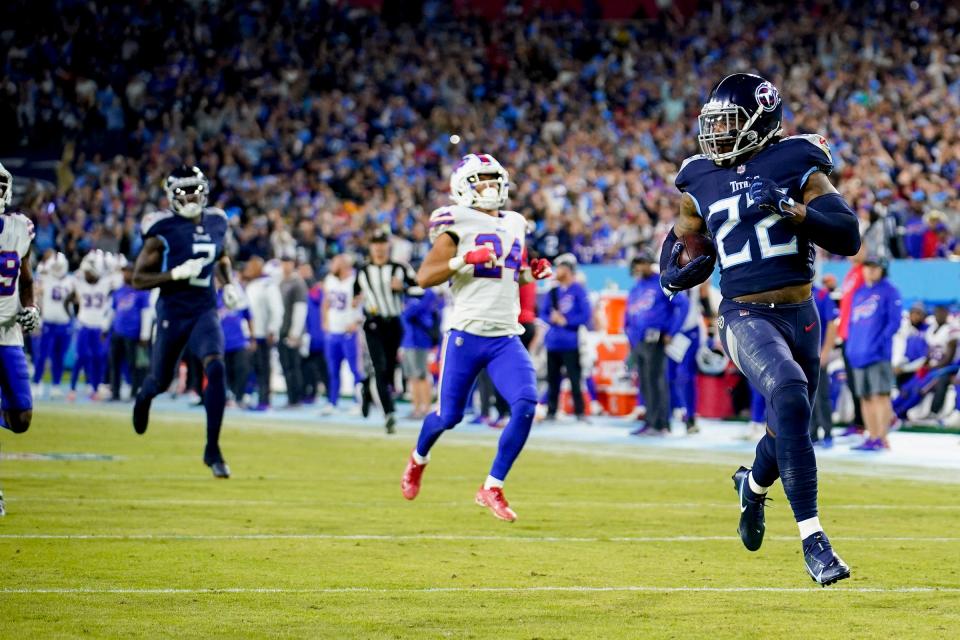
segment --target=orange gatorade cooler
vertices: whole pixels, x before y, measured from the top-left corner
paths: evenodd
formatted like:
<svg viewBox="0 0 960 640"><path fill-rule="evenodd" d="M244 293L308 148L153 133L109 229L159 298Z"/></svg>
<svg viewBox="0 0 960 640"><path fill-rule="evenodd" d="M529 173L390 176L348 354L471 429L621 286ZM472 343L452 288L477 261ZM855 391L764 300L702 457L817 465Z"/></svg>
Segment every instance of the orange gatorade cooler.
<svg viewBox="0 0 960 640"><path fill-rule="evenodd" d="M627 293L619 290L606 290L600 293L595 319L597 330L610 335L624 334L627 302Z"/></svg>

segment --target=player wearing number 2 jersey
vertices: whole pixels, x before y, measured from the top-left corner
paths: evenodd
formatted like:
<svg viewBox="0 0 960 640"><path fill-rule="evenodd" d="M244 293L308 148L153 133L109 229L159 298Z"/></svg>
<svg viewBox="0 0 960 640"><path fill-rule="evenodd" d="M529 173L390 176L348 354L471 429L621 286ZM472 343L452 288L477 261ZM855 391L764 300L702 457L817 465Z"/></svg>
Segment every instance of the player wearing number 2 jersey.
<svg viewBox="0 0 960 640"><path fill-rule="evenodd" d="M12 201L13 183L11 174L0 164L0 411L0 427L19 434L28 430L32 417L32 398L27 364L23 349L24 336L37 328L41 316L34 303L33 277L28 258L34 234L33 222L21 214L6 212ZM6 513L3 495L0 490L0 517Z"/></svg>
<svg viewBox="0 0 960 640"><path fill-rule="evenodd" d="M169 388L182 352L186 349L203 361L207 383L204 398L207 421L207 440L203 460L216 477L228 478L229 471L219 447L219 437L225 404L224 338L217 312L217 298L214 286L214 272L223 285L223 301L228 308L234 308L241 301L241 294L231 282L230 261L222 252L228 223L223 210L206 206L209 185L203 173L196 167L181 167L167 179L165 189L172 211L159 211L144 217L140 228L146 242L134 266L133 286L139 289L160 288L156 314L157 332L151 359L151 370L136 398L133 414L134 429L139 434L146 432L152 398Z"/></svg>
<svg viewBox="0 0 960 640"><path fill-rule="evenodd" d="M776 87L759 76L735 73L720 82L701 111L699 140L703 154L685 161L675 181L682 194L680 216L664 243L661 258L661 284L669 295L706 280L714 267L707 256L699 256L682 268L676 263L683 245L677 242L678 236L709 231L715 241L720 264L722 301L717 322L727 354L766 400L768 411L768 433L759 441L752 470L741 467L733 476L741 507L739 531L745 547L758 550L764 534L764 505L767 489L780 477L800 530L806 567L814 581L824 586L850 576L850 570L833 551L818 519L816 462L808 427L819 375L820 333L816 306L811 296L815 244L837 254L854 255L861 246L856 216L827 178L834 165L825 139L817 135L782 137L782 103Z"/></svg>
<svg viewBox="0 0 960 640"><path fill-rule="evenodd" d="M529 435L536 403L536 378L530 357L519 338L524 331L519 322L519 284L549 277L552 273L549 260L532 260L529 269L521 266L527 225L520 213L501 210L508 197L508 173L491 155L473 154L464 157L451 176L451 194L457 205L439 209L431 215L430 229L433 245L418 273L418 283L423 289L450 281L453 297L452 325L442 344L438 409L426 417L417 443L403 476L401 486L406 499L416 498L431 449L443 432L459 424L474 380L485 368L496 387L510 405L511 417L502 434L490 474L474 498L477 503L488 508L500 519L513 522L517 517L502 494L503 482Z"/></svg>

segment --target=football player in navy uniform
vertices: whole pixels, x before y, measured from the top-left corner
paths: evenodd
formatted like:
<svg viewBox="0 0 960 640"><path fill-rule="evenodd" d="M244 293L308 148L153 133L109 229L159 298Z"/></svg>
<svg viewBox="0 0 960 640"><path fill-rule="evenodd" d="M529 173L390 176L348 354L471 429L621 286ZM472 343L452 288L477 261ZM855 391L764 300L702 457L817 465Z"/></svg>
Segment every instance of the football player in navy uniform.
<svg viewBox="0 0 960 640"><path fill-rule="evenodd" d="M214 287L214 274L223 284L223 299L226 306L233 308L241 301L241 295L232 282L229 258L223 254L224 239L227 229L227 218L222 210L206 206L209 187L207 179L197 167L182 166L166 179L165 189L171 210L154 212L145 216L141 224L144 244L134 267L133 286L139 289L160 288L156 312L157 331L151 359L151 370L137 395L133 411L133 425L136 433L143 434L147 428L151 403L154 397L168 389L185 348L202 361L207 379L204 401L207 418L207 441L203 459L217 478L229 478L229 471L219 447L219 439L225 404L224 338L217 311L217 297Z"/></svg>
<svg viewBox="0 0 960 640"><path fill-rule="evenodd" d="M764 505L767 491L779 476L799 526L805 564L814 581L825 586L850 576L850 569L834 552L818 520L816 460L809 433L811 407L819 377L820 329L816 307L811 295L816 244L834 254L853 255L860 249L857 217L828 179L834 164L826 140L818 135L782 136L782 100L775 86L760 76L738 73L723 79L712 92L699 117L701 153L684 161L675 182L682 194L680 214L661 251L661 285L669 296L705 281L713 271L715 256L702 255L679 267L684 235L710 232L720 265L722 302L717 322L727 354L767 401L769 429L758 444L752 469L741 468L733 475L741 506L739 533L749 551L760 548L764 532Z"/></svg>

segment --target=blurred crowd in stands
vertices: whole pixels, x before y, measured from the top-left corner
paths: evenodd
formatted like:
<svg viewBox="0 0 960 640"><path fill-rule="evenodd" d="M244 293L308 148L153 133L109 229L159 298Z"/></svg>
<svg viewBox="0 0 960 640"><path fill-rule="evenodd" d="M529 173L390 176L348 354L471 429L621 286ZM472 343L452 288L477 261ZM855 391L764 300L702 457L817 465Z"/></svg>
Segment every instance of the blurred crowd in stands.
<svg viewBox="0 0 960 640"><path fill-rule="evenodd" d="M47 182L18 179L18 206L36 221L38 254L55 247L66 254L73 269L90 248L133 257L139 249L138 223L143 213L165 205L161 184L171 169L182 162L199 165L212 180L214 203L227 210L235 234L229 252L238 260L278 257L291 248L319 274L330 256L347 251L364 254L369 230L388 226L395 236L394 256L416 266L428 247L425 223L432 208L447 202L447 177L454 161L467 152L491 152L512 172L511 205L535 224L533 249L547 258L571 251L582 264L630 260L639 248L653 246L672 223L677 197L672 180L682 159L696 152L696 116L712 85L731 72L750 70L772 78L785 96L786 133L822 132L833 147L836 183L858 212L872 253L889 257L929 258L956 255L960 205L960 11L950 3L924 2L890 12L871 3L791 2L787 21L780 3L711 2L693 17L666 12L654 20L590 23L569 15L526 15L512 2L511 14L498 21L451 19L443 2L424 2L417 23L389 23L374 13L323 0L235 2L44 0L48 20L35 20L37 2L10 0L0 38L0 119L4 124L0 156L57 158L55 177Z"/></svg>

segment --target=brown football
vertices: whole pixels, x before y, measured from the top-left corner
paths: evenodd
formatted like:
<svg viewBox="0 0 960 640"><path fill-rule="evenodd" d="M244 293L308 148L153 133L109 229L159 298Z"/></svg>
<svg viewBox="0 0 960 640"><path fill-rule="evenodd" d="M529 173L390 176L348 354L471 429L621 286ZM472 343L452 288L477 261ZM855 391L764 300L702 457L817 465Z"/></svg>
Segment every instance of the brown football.
<svg viewBox="0 0 960 640"><path fill-rule="evenodd" d="M716 248L711 238L699 233L695 233L682 236L679 241L685 246L678 259L678 263L681 268L694 259L703 255L710 256L713 261L716 257Z"/></svg>

